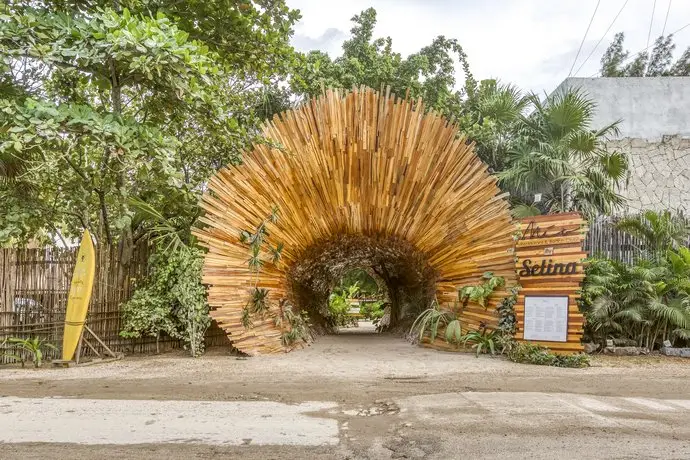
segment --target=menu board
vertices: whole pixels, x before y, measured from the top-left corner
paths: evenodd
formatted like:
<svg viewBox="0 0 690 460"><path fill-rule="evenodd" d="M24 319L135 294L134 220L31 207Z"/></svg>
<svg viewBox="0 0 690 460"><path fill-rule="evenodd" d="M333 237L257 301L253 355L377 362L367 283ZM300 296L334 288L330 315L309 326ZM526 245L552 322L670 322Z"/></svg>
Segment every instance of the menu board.
<svg viewBox="0 0 690 460"><path fill-rule="evenodd" d="M568 314L568 296L525 296L524 325L524 340L563 342L567 342Z"/></svg>

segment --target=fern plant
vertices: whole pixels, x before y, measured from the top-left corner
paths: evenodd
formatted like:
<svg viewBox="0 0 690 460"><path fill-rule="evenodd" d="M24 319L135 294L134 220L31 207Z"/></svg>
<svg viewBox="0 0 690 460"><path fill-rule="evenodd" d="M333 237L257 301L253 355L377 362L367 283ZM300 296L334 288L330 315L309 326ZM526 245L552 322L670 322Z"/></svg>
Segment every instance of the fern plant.
<svg viewBox="0 0 690 460"><path fill-rule="evenodd" d="M494 276L492 272L485 272L481 278L485 280L482 284L475 286L466 286L459 289L459 300L465 307L470 301L478 304L487 309L487 300L497 288L499 288L505 285L505 278L498 276Z"/></svg>

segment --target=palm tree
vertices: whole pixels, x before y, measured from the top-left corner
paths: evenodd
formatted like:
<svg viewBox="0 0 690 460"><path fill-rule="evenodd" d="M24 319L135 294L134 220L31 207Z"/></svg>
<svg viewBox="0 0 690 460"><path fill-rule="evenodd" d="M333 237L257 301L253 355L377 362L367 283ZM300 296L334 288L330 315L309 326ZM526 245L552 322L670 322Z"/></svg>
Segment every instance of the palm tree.
<svg viewBox="0 0 690 460"><path fill-rule="evenodd" d="M588 307L586 312L587 328L591 336L602 342L611 337L627 338L635 341L638 345L652 349L656 346L661 346L665 340L690 340L690 250L681 247L678 251L668 251L668 257L657 262L642 260L633 265L629 265L609 260L593 260L587 270L587 276L583 288L583 297Z"/></svg>
<svg viewBox="0 0 690 460"><path fill-rule="evenodd" d="M687 245L690 234L690 224L679 215L674 215L668 211L655 211L649 210L642 214L621 219L616 223L616 227L641 241L648 258L653 258L657 259L666 254L667 250L680 248Z"/></svg>
<svg viewBox="0 0 690 460"><path fill-rule="evenodd" d="M590 127L594 114L595 104L578 89L570 89L552 94L543 101L534 93L526 97L533 110L527 115L521 115L517 131L518 139L509 153L508 168L498 174L503 186L512 192L513 196L528 204L533 195L540 192L545 198L540 207L549 212L567 212L577 210L587 215L610 212L623 204L624 199L617 191L628 176L628 159L623 153L606 151L605 140L610 136L618 134L618 121L593 131Z"/></svg>
<svg viewBox="0 0 690 460"><path fill-rule="evenodd" d="M461 129L476 143L476 151L479 156L489 167L492 172L504 170L508 152L515 138L516 127L528 104L528 100L516 86L495 80L482 80L478 89L466 102L463 116L460 120Z"/></svg>

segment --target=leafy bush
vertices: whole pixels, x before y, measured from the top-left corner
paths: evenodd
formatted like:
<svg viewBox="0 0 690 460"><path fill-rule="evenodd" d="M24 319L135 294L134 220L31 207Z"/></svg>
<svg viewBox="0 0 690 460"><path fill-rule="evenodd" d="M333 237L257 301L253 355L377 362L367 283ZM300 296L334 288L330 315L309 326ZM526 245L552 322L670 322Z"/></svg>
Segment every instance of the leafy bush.
<svg viewBox="0 0 690 460"><path fill-rule="evenodd" d="M371 302L362 302L360 306L360 315L364 318L371 321L378 331L382 330L381 329L381 319L385 316L384 300L379 300Z"/></svg>
<svg viewBox="0 0 690 460"><path fill-rule="evenodd" d="M353 285L336 289L329 296L328 304L331 321L333 325L341 327L351 325L357 320L350 317L349 313L351 306L349 300L357 297L360 289L358 282Z"/></svg>
<svg viewBox="0 0 690 460"><path fill-rule="evenodd" d="M485 272L482 277L485 281L481 285L475 286L466 286L459 289L459 299L465 306L470 301L477 303L486 308L488 299L494 291L496 289L505 285L505 279L502 277L495 277L492 272Z"/></svg>
<svg viewBox="0 0 690 460"><path fill-rule="evenodd" d="M192 356L198 356L203 353L205 332L210 324L205 288L201 283L201 274L203 263L201 251L183 246L175 250L153 254L150 260L151 272L146 285L135 292L131 300L122 306L123 327L120 333L121 337L134 338L145 336L156 337L158 350L158 341L162 333L184 341Z"/></svg>
<svg viewBox="0 0 690 460"><path fill-rule="evenodd" d="M471 344L471 348L476 351L477 358L481 352L485 353L490 352L493 356L496 351L498 343L499 332L492 330L490 331L484 328L480 330L471 331L462 336L461 340L464 345Z"/></svg>
<svg viewBox="0 0 690 460"><path fill-rule="evenodd" d="M444 328L453 321L457 321L456 313L446 310L441 310L438 302L434 301L431 307L425 310L416 318L411 327L410 332L418 336L418 340L422 341L425 335L428 333L432 342L435 340L438 335L439 330Z"/></svg>
<svg viewBox="0 0 690 460"><path fill-rule="evenodd" d="M603 344L609 337L630 339L639 346L651 349L661 346L664 341L680 342L690 339L690 250L682 247L677 250L668 250L663 257L652 260L639 260L633 266L605 259L591 259L587 267L583 288L582 301L586 316L586 336Z"/></svg>
<svg viewBox="0 0 690 460"><path fill-rule="evenodd" d="M360 309L360 313L362 317L369 320L373 320L375 322L381 318L384 314L384 302L381 300L370 302L361 302Z"/></svg>
<svg viewBox="0 0 690 460"><path fill-rule="evenodd" d="M585 354L563 355L558 355L553 353L547 348L542 346L524 342L514 344L514 346L507 352L507 357L512 361L518 363L541 365L569 368L579 368L588 367L590 363L589 356Z"/></svg>

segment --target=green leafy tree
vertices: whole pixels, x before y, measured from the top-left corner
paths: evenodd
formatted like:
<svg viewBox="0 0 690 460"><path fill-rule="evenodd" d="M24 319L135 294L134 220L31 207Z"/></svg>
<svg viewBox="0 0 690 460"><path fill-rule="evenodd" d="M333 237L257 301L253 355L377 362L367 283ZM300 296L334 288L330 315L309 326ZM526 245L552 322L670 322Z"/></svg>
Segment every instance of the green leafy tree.
<svg viewBox="0 0 690 460"><path fill-rule="evenodd" d="M22 241L46 232L75 236L88 227L99 241L110 243L136 239L146 231L134 225L130 198L143 199L167 217L184 216L188 227L198 217L197 197L210 173L227 163L240 161L240 152L257 139L258 106L265 88L291 65L293 54L288 41L299 12L288 9L283 1L232 1L224 2L125 1L121 2L7 2L3 4L0 31L2 60L0 84L4 90L0 102L0 178L21 177L21 181L0 180L0 191L4 199L0 204L0 239Z"/></svg>
<svg viewBox="0 0 690 460"><path fill-rule="evenodd" d="M630 54L623 46L624 40L624 33L620 32L615 35L614 39L605 52L601 60L601 75L605 77L637 77L660 76L690 76L690 47L687 48L677 60L673 63L673 54L675 47L673 40L673 35L660 36L656 39L651 52L645 51L640 52L630 63L626 63Z"/></svg>
<svg viewBox="0 0 690 460"><path fill-rule="evenodd" d="M312 97L321 93L324 88L333 87L349 89L363 85L377 89L389 87L399 96L422 97L428 106L447 115L459 116L463 95L471 95L476 89L476 82L470 71L466 55L458 41L441 36L434 39L432 43L406 58L394 51L391 37L374 38L374 30L376 23L376 12L372 7L354 16L350 39L344 42L342 55L332 60L327 54L320 51L313 51L301 56L290 81L291 87L296 94L303 97ZM455 62L462 64L465 77L465 90L456 90Z"/></svg>

